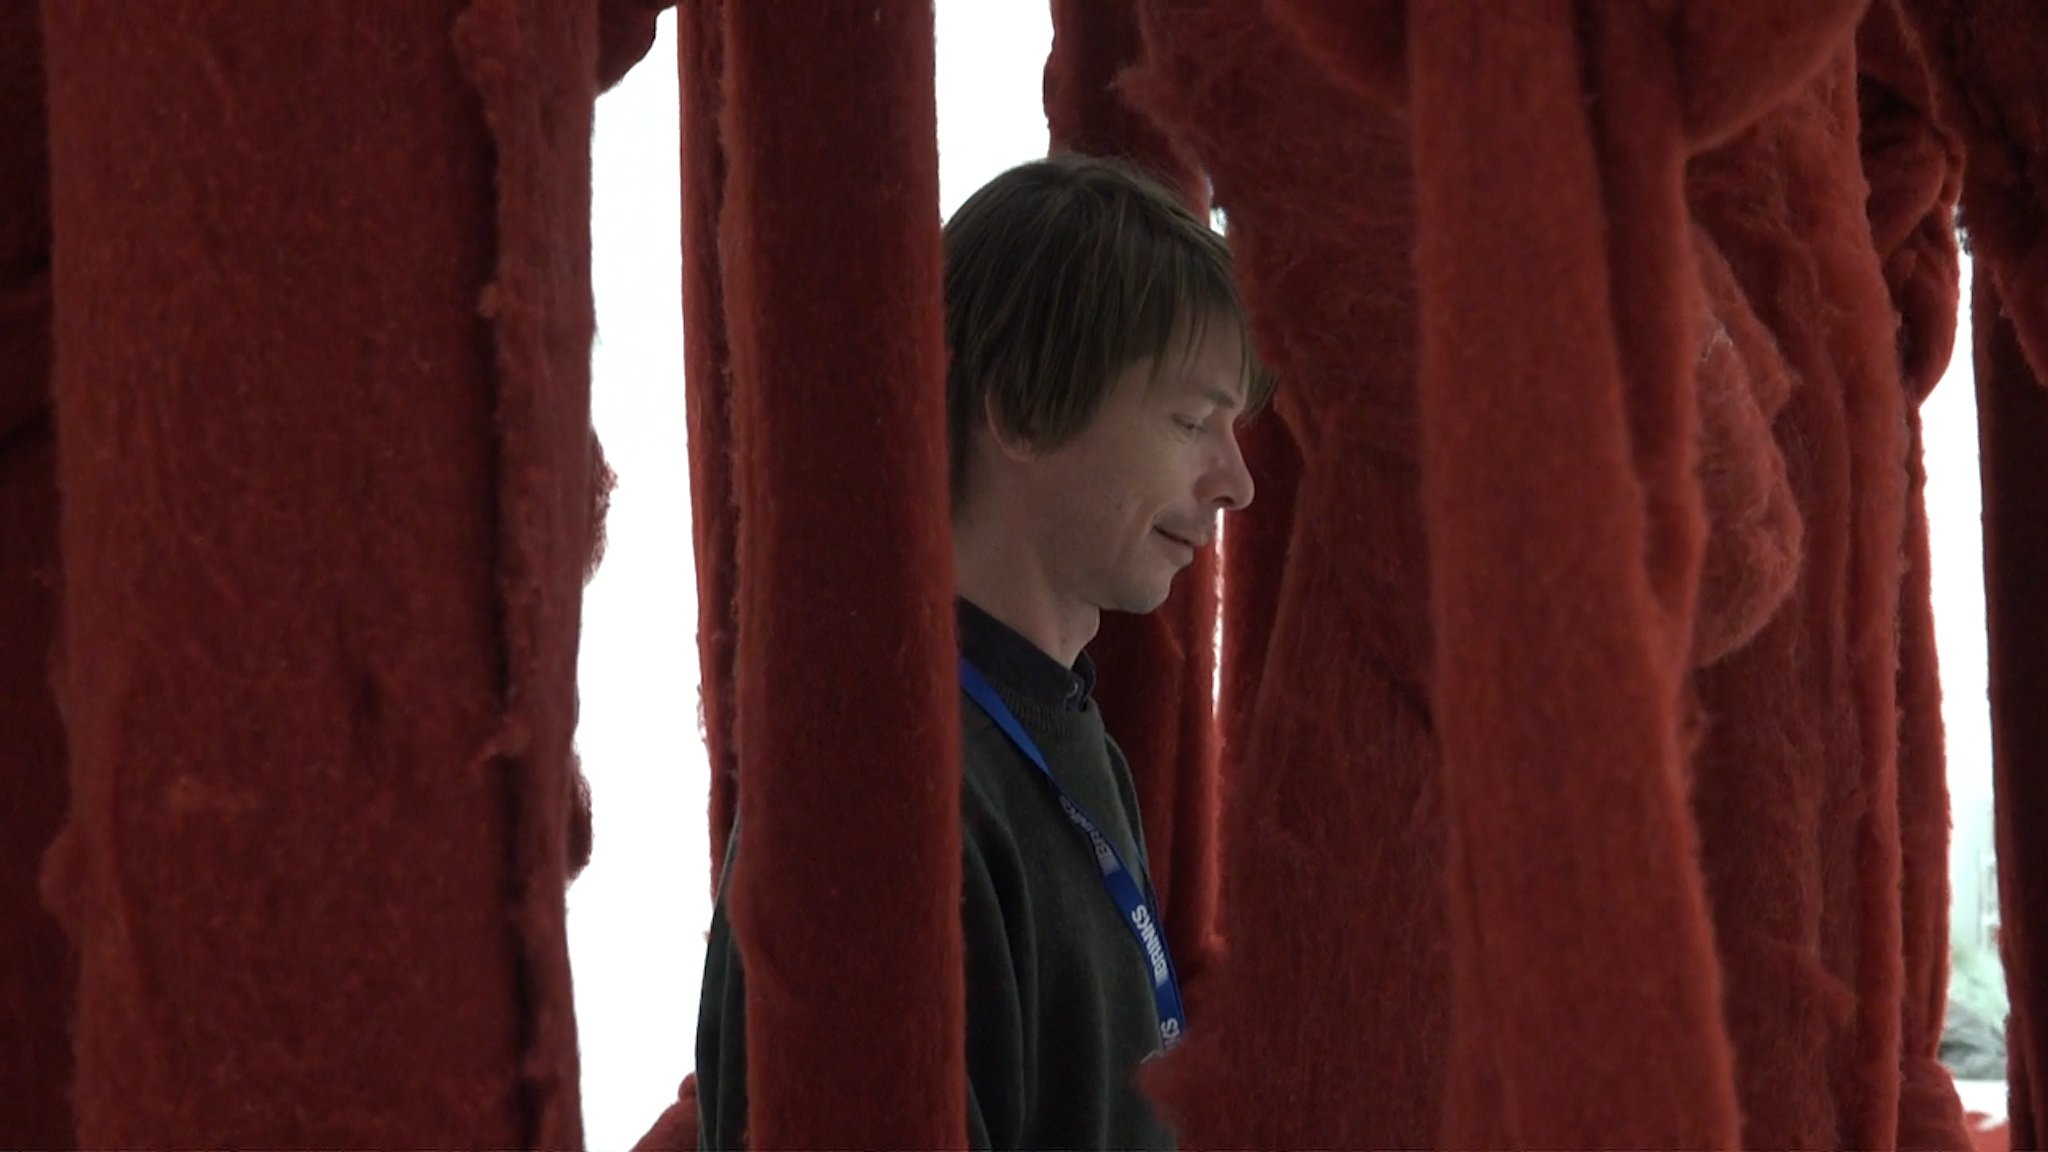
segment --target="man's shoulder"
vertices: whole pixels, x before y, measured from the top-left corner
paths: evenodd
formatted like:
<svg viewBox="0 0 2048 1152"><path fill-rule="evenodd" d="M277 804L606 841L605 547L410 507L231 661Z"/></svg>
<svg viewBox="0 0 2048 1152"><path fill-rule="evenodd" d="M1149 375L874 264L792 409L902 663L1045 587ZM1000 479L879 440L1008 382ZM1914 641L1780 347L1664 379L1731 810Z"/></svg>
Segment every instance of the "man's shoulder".
<svg viewBox="0 0 2048 1152"><path fill-rule="evenodd" d="M997 799L994 793L1002 791L1001 785L1015 777L1015 753L1007 736L988 714L963 691L960 695L963 792L970 803L990 803Z"/></svg>
<svg viewBox="0 0 2048 1152"><path fill-rule="evenodd" d="M965 692L961 693L962 709L961 808L969 845L1014 852L1017 841L1033 839L1036 827L1043 821L1043 783L1005 733Z"/></svg>

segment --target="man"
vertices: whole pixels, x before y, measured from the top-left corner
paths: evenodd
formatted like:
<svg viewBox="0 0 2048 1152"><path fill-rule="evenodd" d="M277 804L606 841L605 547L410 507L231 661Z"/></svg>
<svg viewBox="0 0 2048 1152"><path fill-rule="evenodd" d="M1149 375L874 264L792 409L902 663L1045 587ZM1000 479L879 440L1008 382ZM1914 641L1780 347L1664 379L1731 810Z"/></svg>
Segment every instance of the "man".
<svg viewBox="0 0 2048 1152"><path fill-rule="evenodd" d="M1186 1024L1147 873L1139 812L1129 770L1092 701L1094 669L1084 651L1104 610L1149 613L1167 598L1173 579L1215 535L1219 513L1248 506L1254 490L1236 441L1236 423L1264 400L1270 384L1254 360L1223 241L1158 185L1116 163L1060 157L1007 171L967 200L944 229L953 533L963 710L963 901L967 999L968 1129L976 1148L1172 1148L1173 1137L1135 1087L1136 1066L1178 1040ZM742 1147L746 1117L742 965L721 906L710 935L697 1047L702 1147Z"/></svg>

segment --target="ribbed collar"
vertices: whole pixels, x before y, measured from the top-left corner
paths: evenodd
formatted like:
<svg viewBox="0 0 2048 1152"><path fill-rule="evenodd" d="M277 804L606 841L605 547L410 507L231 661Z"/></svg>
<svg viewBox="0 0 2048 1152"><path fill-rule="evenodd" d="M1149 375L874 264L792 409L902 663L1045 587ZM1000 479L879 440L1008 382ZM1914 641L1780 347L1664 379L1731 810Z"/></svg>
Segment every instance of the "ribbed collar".
<svg viewBox="0 0 2048 1152"><path fill-rule="evenodd" d="M956 597L956 621L961 653L997 686L1047 708L1080 712L1087 707L1096 679L1092 659L1084 651L1070 670L1019 633L964 598Z"/></svg>

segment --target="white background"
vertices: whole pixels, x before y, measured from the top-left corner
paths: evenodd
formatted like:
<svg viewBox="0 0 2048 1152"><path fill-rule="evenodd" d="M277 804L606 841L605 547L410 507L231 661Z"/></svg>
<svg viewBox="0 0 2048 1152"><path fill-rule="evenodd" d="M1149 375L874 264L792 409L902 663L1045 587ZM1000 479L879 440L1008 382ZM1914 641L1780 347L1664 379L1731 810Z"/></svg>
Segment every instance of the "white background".
<svg viewBox="0 0 2048 1152"><path fill-rule="evenodd" d="M587 1134L592 1149L626 1149L654 1122L690 1069L705 927L710 917L707 833L708 770L699 726L695 596L683 411L676 59L673 13L667 13L654 51L598 104L594 162L594 275L600 334L594 356L594 419L619 481L609 519L609 550L586 598L580 677L583 712L577 740L595 798L595 843L591 866L569 891L570 939L581 1038ZM1969 879L1989 846L1989 777L1975 424L1965 328L1958 360L1926 409L1936 596L1956 818L1958 899L1977 899ZM1046 0L937 0L941 214L999 171L1045 152L1040 73L1051 38Z"/></svg>

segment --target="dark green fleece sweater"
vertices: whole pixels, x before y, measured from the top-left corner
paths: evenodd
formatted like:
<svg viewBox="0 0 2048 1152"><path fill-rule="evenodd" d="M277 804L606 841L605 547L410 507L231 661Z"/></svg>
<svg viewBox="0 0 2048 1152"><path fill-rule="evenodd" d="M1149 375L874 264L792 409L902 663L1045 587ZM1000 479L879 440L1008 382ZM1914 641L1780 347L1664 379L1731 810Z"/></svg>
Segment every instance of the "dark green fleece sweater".
<svg viewBox="0 0 2048 1152"><path fill-rule="evenodd" d="M1106 890L1089 846L1062 814L1052 788L990 718L963 691L963 921L966 961L968 1083L965 1087L970 1144L985 1149L1172 1149L1174 1139L1139 1093L1133 1080L1139 1064L1158 1049L1158 1020L1145 957ZM1106 732L1091 696L1093 669L1085 656L1069 671L973 605L960 603L961 652L981 669L1035 741L1068 794L1090 814L1147 886L1141 825L1128 765ZM742 964L721 902L711 928L698 1026L697 1065L701 1148L742 1148L746 1113Z"/></svg>

